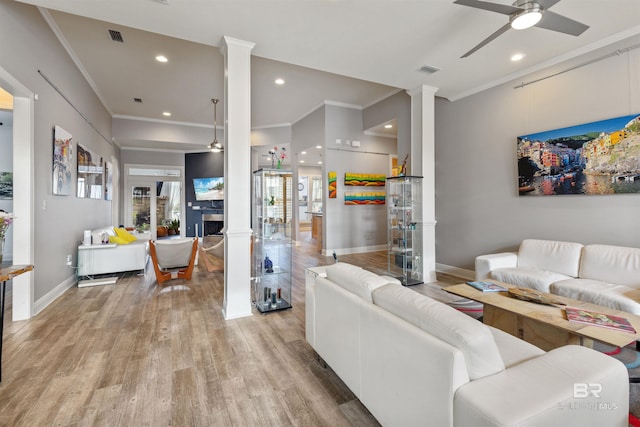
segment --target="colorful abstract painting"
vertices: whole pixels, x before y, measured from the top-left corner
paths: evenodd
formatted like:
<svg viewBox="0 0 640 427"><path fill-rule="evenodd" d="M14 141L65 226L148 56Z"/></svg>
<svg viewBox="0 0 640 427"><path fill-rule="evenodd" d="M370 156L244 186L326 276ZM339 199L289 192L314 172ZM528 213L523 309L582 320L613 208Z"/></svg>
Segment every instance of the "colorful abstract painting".
<svg viewBox="0 0 640 427"><path fill-rule="evenodd" d="M519 194L523 196L535 196L573 194L611 194L640 192L640 113L564 128L517 137L518 184Z"/></svg>
<svg viewBox="0 0 640 427"><path fill-rule="evenodd" d="M331 198L336 198L337 192L337 173L335 172L328 172L328 193L329 191L328 197Z"/></svg>
<svg viewBox="0 0 640 427"><path fill-rule="evenodd" d="M345 192L345 205L380 205L385 204L386 194L385 192Z"/></svg>
<svg viewBox="0 0 640 427"><path fill-rule="evenodd" d="M350 186L385 186L386 180L386 176L383 174L360 174L346 172L344 180L345 185Z"/></svg>
<svg viewBox="0 0 640 427"><path fill-rule="evenodd" d="M73 160L72 153L72 135L61 127L55 126L54 130L53 165L53 195L71 195L72 173L72 164Z"/></svg>

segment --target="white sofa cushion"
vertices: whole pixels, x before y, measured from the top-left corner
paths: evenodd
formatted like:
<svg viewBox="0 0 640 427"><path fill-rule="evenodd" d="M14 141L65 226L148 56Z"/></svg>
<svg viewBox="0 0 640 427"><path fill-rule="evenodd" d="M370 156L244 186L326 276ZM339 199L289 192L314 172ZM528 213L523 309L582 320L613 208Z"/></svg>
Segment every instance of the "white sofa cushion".
<svg viewBox="0 0 640 427"><path fill-rule="evenodd" d="M546 240L530 239L526 239L521 242L518 253L518 267L531 268L550 271L573 277L578 277L581 253L584 246L578 243Z"/></svg>
<svg viewBox="0 0 640 427"><path fill-rule="evenodd" d="M515 267L513 268L503 268L494 270L489 273L489 277L495 280L519 286L538 290L544 292L549 292L551 283L562 280L571 279L573 277L562 274L546 270L528 267Z"/></svg>
<svg viewBox="0 0 640 427"><path fill-rule="evenodd" d="M501 356L506 369L541 355L545 353L545 351L523 340L515 338L514 336L494 327L488 326L489 329L493 336Z"/></svg>
<svg viewBox="0 0 640 427"><path fill-rule="evenodd" d="M434 336L459 349L464 355L469 377L472 381L504 370L504 364L493 336L487 326L444 304L397 284L389 284L374 290L372 294L374 304L384 309Z"/></svg>
<svg viewBox="0 0 640 427"><path fill-rule="evenodd" d="M635 314L640 316L640 301L633 298L640 298L640 292L636 289L628 287L623 285L611 284L596 280L586 279L571 279L557 282L550 285L551 293L565 297L599 305Z"/></svg>
<svg viewBox="0 0 640 427"><path fill-rule="evenodd" d="M599 280L605 282L618 284L640 289L640 249L617 246L601 245L587 245L583 251L582 260L580 264L579 278Z"/></svg>
<svg viewBox="0 0 640 427"><path fill-rule="evenodd" d="M454 398L454 426L492 427L503 426L535 427L542 426L628 426L628 416L629 388L622 385L629 377L623 364L609 356L585 347L566 345L519 364L495 375L465 384L456 391ZM601 384L600 398L590 393L587 397L575 397L574 388L576 383Z"/></svg>
<svg viewBox="0 0 640 427"><path fill-rule="evenodd" d="M326 277L331 281L368 302L373 302L371 295L372 291L379 287L395 281L400 284L400 282L390 277L380 276L356 266L346 263L336 263L326 268Z"/></svg>

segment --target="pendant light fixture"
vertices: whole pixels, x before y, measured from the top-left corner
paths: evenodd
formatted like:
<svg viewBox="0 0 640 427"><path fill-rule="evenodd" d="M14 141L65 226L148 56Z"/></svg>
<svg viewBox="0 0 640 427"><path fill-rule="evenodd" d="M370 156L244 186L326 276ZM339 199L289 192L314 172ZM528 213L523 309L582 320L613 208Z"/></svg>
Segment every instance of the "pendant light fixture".
<svg viewBox="0 0 640 427"><path fill-rule="evenodd" d="M214 139L212 143L211 143L209 147L211 152L218 153L222 151L223 151L223 145L219 142L217 140L217 103L220 101L217 99L212 99L211 101L213 102L214 106Z"/></svg>

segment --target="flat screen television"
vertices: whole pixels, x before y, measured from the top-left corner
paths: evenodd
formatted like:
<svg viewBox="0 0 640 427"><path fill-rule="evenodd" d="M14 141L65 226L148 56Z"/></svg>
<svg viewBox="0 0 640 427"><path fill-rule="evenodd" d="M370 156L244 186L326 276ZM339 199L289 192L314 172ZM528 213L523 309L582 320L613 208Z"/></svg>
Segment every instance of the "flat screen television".
<svg viewBox="0 0 640 427"><path fill-rule="evenodd" d="M209 178L194 178L193 180L196 201L220 200L224 200L224 181L223 177L211 177Z"/></svg>

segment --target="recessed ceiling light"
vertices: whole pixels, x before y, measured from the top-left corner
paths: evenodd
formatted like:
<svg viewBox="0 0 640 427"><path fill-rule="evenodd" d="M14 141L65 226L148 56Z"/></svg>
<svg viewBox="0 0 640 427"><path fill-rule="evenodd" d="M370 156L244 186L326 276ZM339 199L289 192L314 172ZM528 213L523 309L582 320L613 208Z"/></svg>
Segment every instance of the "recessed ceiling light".
<svg viewBox="0 0 640 427"><path fill-rule="evenodd" d="M165 56L161 55L159 55L154 58L159 62L165 63L169 61L168 60Z"/></svg>
<svg viewBox="0 0 640 427"><path fill-rule="evenodd" d="M321 145L317 145L316 147L317 149L321 149L323 147Z"/></svg>
<svg viewBox="0 0 640 427"><path fill-rule="evenodd" d="M525 56L525 55L521 53L517 53L513 55L512 55L510 59L515 62L518 61L522 60Z"/></svg>
<svg viewBox="0 0 640 427"><path fill-rule="evenodd" d="M162 113L163 116L170 117L171 115L171 113L167 111L166 111Z"/></svg>
<svg viewBox="0 0 640 427"><path fill-rule="evenodd" d="M322 164L322 161L319 161L316 163L321 164Z"/></svg>
<svg viewBox="0 0 640 427"><path fill-rule="evenodd" d="M384 128L389 129L390 129L394 126L391 124L386 124L384 127Z"/></svg>
<svg viewBox="0 0 640 427"><path fill-rule="evenodd" d="M304 160L300 160L299 163L304 163L305 161Z"/></svg>
<svg viewBox="0 0 640 427"><path fill-rule="evenodd" d="M308 153L306 151L302 151L301 153L302 155L306 155Z"/></svg>
<svg viewBox="0 0 640 427"><path fill-rule="evenodd" d="M276 84L279 85L283 85L285 83L284 79L281 78L277 78L275 81Z"/></svg>

